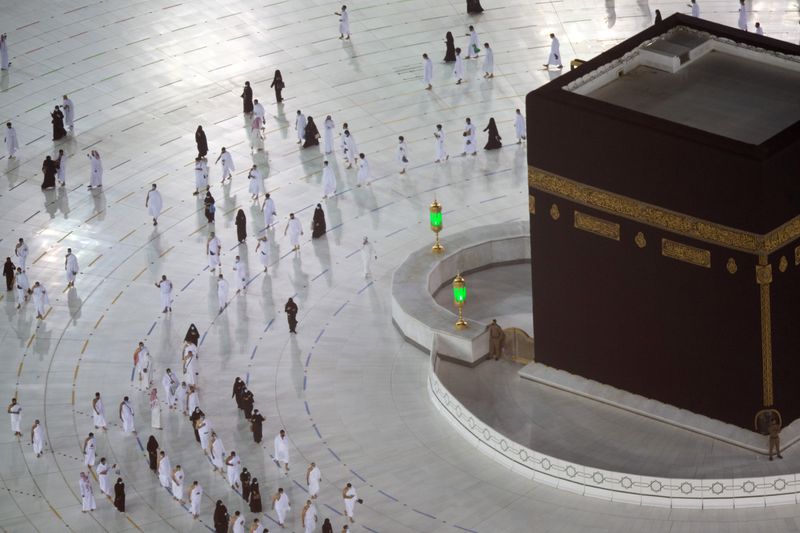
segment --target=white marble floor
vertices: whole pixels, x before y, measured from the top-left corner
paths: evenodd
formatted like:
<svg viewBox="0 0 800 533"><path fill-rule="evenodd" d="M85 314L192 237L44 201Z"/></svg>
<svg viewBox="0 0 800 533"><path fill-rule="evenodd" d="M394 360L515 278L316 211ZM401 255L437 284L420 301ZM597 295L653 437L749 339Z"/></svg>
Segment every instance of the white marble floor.
<svg viewBox="0 0 800 533"><path fill-rule="evenodd" d="M306 496L302 475L309 460L321 465L324 480L317 511L342 529L341 486L352 481L365 502L357 510L355 531L796 531L800 514L795 507L726 512L665 510L608 504L554 491L499 468L452 432L428 402L425 384L427 357L403 342L390 323L388 290L393 267L429 237L426 207L435 193L445 207L445 227L454 230L527 217L524 145L433 165L432 126L443 123L453 155L460 152L458 134L467 114L481 127L495 115L506 143L512 143L512 116L528 91L559 74L540 70L551 30L561 36L564 60L590 57L651 23L648 2L545 2L484 0L485 14L470 19L463 12L463 2L377 1L351 4L352 42L338 41L333 2L301 0L271 2L148 0L1 1L0 30L8 33L12 68L0 76L0 119L14 121L21 147L17 160L1 159L0 242L9 256L18 237L30 243L29 277L48 286L51 306L44 321L35 321L31 303L16 312L10 292L2 295L0 398L20 397L24 428L39 417L46 428L47 452L37 460L28 443L5 430L0 437L0 527L5 531L209 531L213 504L218 498L252 518L242 500L211 469L183 416L169 412L157 438L173 460L205 487L201 520L193 521L185 507L173 501L147 469L141 445L150 433L146 397L130 383L132 350L140 339L149 344L159 370L178 365L180 342L190 321L203 333L200 367L201 405L225 440L260 481L264 498L282 485L294 504L286 531L301 530L299 514ZM377 180L368 188L355 188L355 174L336 159L340 195L324 203L331 232L312 244L307 230L299 254L292 254L282 232L287 214L294 210L308 229L313 205L321 199L319 150L298 150L291 125L296 110L350 124ZM218 315L214 283L204 266L205 220L193 190L194 129L204 124L213 156L224 145L231 149L238 169L231 185L220 188L218 167L211 169L227 274L236 252L247 259L253 278L247 290ZM248 78L267 107L267 153L256 154L280 214L279 228L269 231L273 262L268 275L259 274L254 237L261 229L259 213L250 205L245 177L251 161L238 94ZM111 427L98 438L98 454L117 464L127 484L128 514L120 515L102 498L95 513L81 514L76 480L82 468L80 444L91 426L89 398L98 389L106 398ZM498 74L492 82L480 79L477 63L467 63L468 83L455 87L441 62L443 32L463 33L470 22L494 48ZM228 394L236 375L246 378L266 419L264 444L253 443ZM769 0L753 2L752 21L760 20L768 35L797 41L797 5ZM69 154L67 187L51 193L39 191L41 159L60 147ZM76 105L76 135L54 145L47 113L68 92ZM271 463L271 438L283 427L291 438L292 470L286 477ZM123 435L114 412L125 393L133 398L140 438ZM102 191L87 192L88 164L83 154L94 148L103 155L105 175ZM155 181L164 195L165 210L157 227L151 226L144 208L145 191ZM360 276L359 245L364 234L371 236L379 257L369 282ZM155 281L164 273L175 283L174 314L161 316ZM64 292L63 256L68 246L77 252L81 267L76 289ZM714 21L736 23L735 2L703 2L703 13ZM411 169L404 177L396 174L394 147L398 134L409 140ZM436 59L434 91L422 91L419 55L426 50ZM289 337L282 305L293 294L300 305L299 335ZM274 69L281 68L287 85L285 105L278 107L267 85ZM234 214L244 208L250 234L247 244L235 249ZM663 13L685 8L682 1L660 4ZM275 513L265 507L264 522L275 531Z"/></svg>

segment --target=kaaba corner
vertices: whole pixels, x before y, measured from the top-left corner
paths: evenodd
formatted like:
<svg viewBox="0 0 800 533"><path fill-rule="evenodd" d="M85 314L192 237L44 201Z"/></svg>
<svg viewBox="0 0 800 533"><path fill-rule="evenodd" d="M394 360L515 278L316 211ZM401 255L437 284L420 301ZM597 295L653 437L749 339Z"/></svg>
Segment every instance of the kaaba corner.
<svg viewBox="0 0 800 533"><path fill-rule="evenodd" d="M526 95L535 352L536 362L747 429L753 429L755 415L764 408L778 410L785 425L800 417L800 332L798 310L800 291L800 48L794 45L677 13Z"/></svg>

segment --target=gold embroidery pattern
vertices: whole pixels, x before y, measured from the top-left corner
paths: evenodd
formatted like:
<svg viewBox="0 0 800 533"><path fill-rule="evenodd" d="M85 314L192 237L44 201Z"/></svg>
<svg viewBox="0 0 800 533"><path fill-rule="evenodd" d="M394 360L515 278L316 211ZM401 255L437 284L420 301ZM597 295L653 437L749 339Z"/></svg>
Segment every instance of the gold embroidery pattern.
<svg viewBox="0 0 800 533"><path fill-rule="evenodd" d="M711 255L710 251L673 241L668 239L662 238L662 255L678 260L706 268L711 268Z"/></svg>
<svg viewBox="0 0 800 533"><path fill-rule="evenodd" d="M529 211L531 214L535 214L535 198L533 195L529 195Z"/></svg>
<svg viewBox="0 0 800 533"><path fill-rule="evenodd" d="M796 246L794 250L794 262L796 266L800 264L800 246Z"/></svg>
<svg viewBox="0 0 800 533"><path fill-rule="evenodd" d="M634 239L635 244L640 248L644 248L646 246L647 242L645 237L644 235L641 231L636 234L636 235Z"/></svg>
<svg viewBox="0 0 800 533"><path fill-rule="evenodd" d="M729 258L727 262L726 267L727 271L731 274L735 274L738 270L738 267L735 260L733 258Z"/></svg>
<svg viewBox="0 0 800 533"><path fill-rule="evenodd" d="M774 398L773 391L773 380L771 334L771 315L770 292L770 284L772 280L772 271L771 266L767 261L767 256L763 254L759 256L759 265L756 266L756 279L759 285L760 303L762 357L762 387L763 403L766 408L773 405Z"/></svg>
<svg viewBox="0 0 800 533"><path fill-rule="evenodd" d="M550 215L553 220L558 220L560 217L560 212L558 207L556 204L552 204L551 208L550 209Z"/></svg>
<svg viewBox="0 0 800 533"><path fill-rule="evenodd" d="M786 257L785 256L781 256L779 261L779 265L778 267L779 271L783 273L787 270L788 266L788 261Z"/></svg>
<svg viewBox="0 0 800 533"><path fill-rule="evenodd" d="M765 235L761 235L713 223L586 185L529 166L529 186L560 197L613 214L663 229L686 237L753 254L771 253L800 237L800 215ZM800 252L796 251L797 264L800 264Z"/></svg>
<svg viewBox="0 0 800 533"><path fill-rule="evenodd" d="M578 211L574 211L574 227L597 235L618 241L620 240L620 225L616 223L599 218Z"/></svg>

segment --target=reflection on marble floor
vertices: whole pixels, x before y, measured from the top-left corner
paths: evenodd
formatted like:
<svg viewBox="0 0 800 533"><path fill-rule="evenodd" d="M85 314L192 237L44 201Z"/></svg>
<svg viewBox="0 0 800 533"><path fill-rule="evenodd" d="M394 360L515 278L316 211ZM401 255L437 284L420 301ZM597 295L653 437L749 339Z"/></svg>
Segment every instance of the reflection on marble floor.
<svg viewBox="0 0 800 533"><path fill-rule="evenodd" d="M591 501L529 482L479 454L443 423L425 393L427 357L404 342L391 324L389 288L392 271L412 249L431 239L426 210L434 194L444 206L445 232L527 218L526 147L513 144L512 121L527 92L560 74L540 69L552 30L560 36L565 60L590 57L651 24L651 5L643 1L538 4L520 0L482 0L487 12L475 18L464 14L462 2L369 2L351 6L352 41L338 41L332 4L300 0L257 5L239 0L224 2L31 0L1 4L0 31L8 33L12 68L0 74L0 115L13 122L21 144L17 159L1 158L0 241L7 256L20 236L30 244L29 277L48 287L51 308L44 321L36 321L30 303L17 313L11 293L2 293L0 397L20 396L25 431L36 417L46 426L46 454L35 459L27 439L0 432L0 528L7 531L208 531L216 499L253 520L246 504L209 465L185 416L165 409L162 430L150 430L148 397L130 382L133 350L140 339L150 347L158 380L166 367L180 368L180 345L190 321L201 331L199 401L229 450L235 450L259 480L265 502L280 485L293 502L286 531L298 531L305 493L304 466L315 460L324 475L317 511L341 530L343 484L352 482L366 503L357 507L354 531L406 532L483 531L560 531L780 531L797 529L795 507L718 513L649 509ZM372 166L373 185L356 189L356 172L344 168L338 143L334 163L340 194L324 202L329 233L319 241L309 241L312 207L322 199L320 151L296 147L293 117L298 108L318 121L331 114L339 127L348 121ZM207 130L212 187L226 278L237 253L249 263L250 284L218 314L215 282L204 268L207 231L201 198L193 196L196 125ZM120 514L96 491L98 510L81 514L77 480L83 465L81 446L92 425L89 402L97 389L107 398L108 433L98 432L98 454L117 464L127 486L127 515ZM190 481L197 479L205 490L198 522L171 498L148 469L142 446L152 432ZM452 30L461 44L470 23L495 50L496 78L483 81L477 61L466 62L467 83L456 87L442 62L444 32ZM460 132L467 115L482 129L494 115L507 147L461 159ZM767 34L796 41L798 28L795 4L767 1L751 5ZM246 79L266 108L266 152L251 153L239 94ZM235 376L246 379L266 420L262 445L256 445L229 395ZM278 208L278 227L262 233L261 214L248 198L247 169L257 162ZM49 111L68 93L76 106L75 136L52 143ZM60 148L68 155L66 188L40 191L42 159ZM292 470L287 477L271 462L272 439L281 427L289 433ZM121 433L116 410L124 394L133 400L140 438ZM306 233L296 256L282 233L289 212L296 212ZM99 150L105 170L103 189L88 192L89 165L84 153ZM164 198L164 210L155 228L144 209L145 192L156 182ZM174 313L162 316L155 281L165 274L175 285ZM374 242L377 254L372 281L361 277L360 244L365 234ZM443 124L452 156L447 164L435 165L432 133L436 123ZM212 164L223 145L232 151L236 169L231 185L219 186L220 166ZM713 20L734 25L737 14L729 2L703 2L703 13ZM75 289L64 291L64 252L73 248L82 266ZM421 89L421 55L426 50L435 60L434 91ZM288 335L283 305L292 296L300 305L298 336ZM268 235L272 262L265 276L255 253L255 235ZM399 134L409 142L410 173L398 176L395 149ZM284 106L278 106L268 84L279 67L286 82ZM247 217L248 241L236 248L234 219L240 207ZM658 442L679 456L697 443ZM265 508L261 521L276 531L275 512ZM659 5L663 13L687 9L682 1Z"/></svg>

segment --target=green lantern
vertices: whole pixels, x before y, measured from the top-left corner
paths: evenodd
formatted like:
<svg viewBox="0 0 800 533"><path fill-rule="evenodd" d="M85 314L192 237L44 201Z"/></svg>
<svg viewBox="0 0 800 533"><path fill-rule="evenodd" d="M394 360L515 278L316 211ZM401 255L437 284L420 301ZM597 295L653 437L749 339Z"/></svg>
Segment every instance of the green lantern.
<svg viewBox="0 0 800 533"><path fill-rule="evenodd" d="M458 319L455 325L456 329L464 329L468 327L468 323L464 320L462 310L466 302L467 292L466 283L464 279L459 273L454 279L452 284L454 303L458 309Z"/></svg>
<svg viewBox="0 0 800 533"><path fill-rule="evenodd" d="M442 207L435 198L432 204L430 204L429 211L430 226L432 231L435 233L435 243L432 248L433 253L441 253L444 251L444 247L439 243L439 233L442 229L443 225Z"/></svg>

